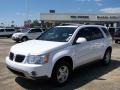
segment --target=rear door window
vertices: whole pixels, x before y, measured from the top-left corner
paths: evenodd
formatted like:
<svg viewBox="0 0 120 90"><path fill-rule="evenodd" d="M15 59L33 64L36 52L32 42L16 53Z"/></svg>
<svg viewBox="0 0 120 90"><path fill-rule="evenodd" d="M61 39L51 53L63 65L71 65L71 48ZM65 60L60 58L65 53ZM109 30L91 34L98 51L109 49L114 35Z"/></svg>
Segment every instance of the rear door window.
<svg viewBox="0 0 120 90"><path fill-rule="evenodd" d="M12 29L5 29L7 33L8 32L14 32L16 30Z"/></svg>
<svg viewBox="0 0 120 90"><path fill-rule="evenodd" d="M83 37L87 39L87 41L90 41L103 38L104 37L102 33L99 28L93 27L85 27L87 28L82 28L78 33L76 37L78 37L75 39L77 40L77 38L81 37Z"/></svg>
<svg viewBox="0 0 120 90"><path fill-rule="evenodd" d="M92 40L100 39L104 38L104 37L100 29L96 27L90 27L89 29L91 30L92 36Z"/></svg>

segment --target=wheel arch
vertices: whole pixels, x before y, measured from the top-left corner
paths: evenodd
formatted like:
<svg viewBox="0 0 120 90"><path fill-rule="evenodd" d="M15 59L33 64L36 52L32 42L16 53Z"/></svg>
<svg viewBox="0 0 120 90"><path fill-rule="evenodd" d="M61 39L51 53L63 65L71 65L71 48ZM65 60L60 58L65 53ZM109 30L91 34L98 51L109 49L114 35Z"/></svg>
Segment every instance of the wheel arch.
<svg viewBox="0 0 120 90"><path fill-rule="evenodd" d="M21 42L23 38L25 38L29 39L28 36L22 36L21 40Z"/></svg>
<svg viewBox="0 0 120 90"><path fill-rule="evenodd" d="M107 47L107 48L105 52L108 50L110 50L112 53L112 46L111 46Z"/></svg>
<svg viewBox="0 0 120 90"><path fill-rule="evenodd" d="M51 75L52 75L56 66L61 62L68 62L71 66L72 71L73 69L73 61L71 57L69 56L64 56L62 57L57 60L56 61L54 64Z"/></svg>
<svg viewBox="0 0 120 90"><path fill-rule="evenodd" d="M24 36L20 39L24 38L28 38L27 39L29 38L27 36Z"/></svg>
<svg viewBox="0 0 120 90"><path fill-rule="evenodd" d="M55 62L53 69L58 63L59 63L63 61L66 62L68 62L72 67L73 69L73 61L71 57L69 56L64 56L60 58Z"/></svg>

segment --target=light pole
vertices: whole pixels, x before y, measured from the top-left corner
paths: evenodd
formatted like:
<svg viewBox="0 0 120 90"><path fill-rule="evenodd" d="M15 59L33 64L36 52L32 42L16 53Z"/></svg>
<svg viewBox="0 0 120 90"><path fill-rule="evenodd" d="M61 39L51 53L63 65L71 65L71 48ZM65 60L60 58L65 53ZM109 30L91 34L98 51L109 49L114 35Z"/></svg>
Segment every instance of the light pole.
<svg viewBox="0 0 120 90"><path fill-rule="evenodd" d="M26 24L28 28L29 26L29 0L25 0L26 2L25 1L26 5L26 16L25 21L26 21L25 25Z"/></svg>
<svg viewBox="0 0 120 90"><path fill-rule="evenodd" d="M29 0L26 0L26 19L28 22L29 18Z"/></svg>
<svg viewBox="0 0 120 90"><path fill-rule="evenodd" d="M12 28L15 27L14 23L16 22L12 21L11 22L11 26Z"/></svg>

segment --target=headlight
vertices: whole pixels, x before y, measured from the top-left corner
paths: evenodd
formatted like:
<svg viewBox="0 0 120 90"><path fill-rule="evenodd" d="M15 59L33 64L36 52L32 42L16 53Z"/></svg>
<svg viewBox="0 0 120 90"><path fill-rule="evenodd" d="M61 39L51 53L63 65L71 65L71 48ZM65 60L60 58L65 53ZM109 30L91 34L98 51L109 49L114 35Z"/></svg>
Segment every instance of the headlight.
<svg viewBox="0 0 120 90"><path fill-rule="evenodd" d="M21 37L23 35L21 34L16 37Z"/></svg>
<svg viewBox="0 0 120 90"><path fill-rule="evenodd" d="M48 55L43 55L39 56L38 54L38 56L34 55L31 55L27 57L26 63L31 64L44 64L48 63Z"/></svg>
<svg viewBox="0 0 120 90"><path fill-rule="evenodd" d="M11 37L21 37L23 35L14 35Z"/></svg>

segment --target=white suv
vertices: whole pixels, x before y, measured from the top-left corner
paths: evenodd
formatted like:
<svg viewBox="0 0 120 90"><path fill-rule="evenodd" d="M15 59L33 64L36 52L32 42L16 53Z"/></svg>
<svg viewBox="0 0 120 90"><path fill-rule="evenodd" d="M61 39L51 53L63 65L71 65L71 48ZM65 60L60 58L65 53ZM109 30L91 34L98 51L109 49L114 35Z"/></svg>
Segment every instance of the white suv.
<svg viewBox="0 0 120 90"><path fill-rule="evenodd" d="M82 25L78 26L74 25L71 25L67 26L57 26L51 29L44 33L36 40L32 40L15 45L11 48L9 55L6 59L6 64L9 70L18 75L21 76L25 77L29 79L37 79L40 77L44 77L51 78L56 82L59 84L63 84L67 82L71 73L75 68L79 66L96 60L101 60L102 64L107 65L109 64L111 59L112 45L112 39L109 33L106 28L107 27L96 25Z"/></svg>
<svg viewBox="0 0 120 90"><path fill-rule="evenodd" d="M15 30L14 29L6 28L0 28L0 37L8 37L8 38L12 36L15 32Z"/></svg>
<svg viewBox="0 0 120 90"><path fill-rule="evenodd" d="M22 30L23 32L16 33L12 35L12 39L17 42L22 41L22 42L26 41L30 39L35 39L41 35L43 31L41 30L43 29L30 28L32 29Z"/></svg>

